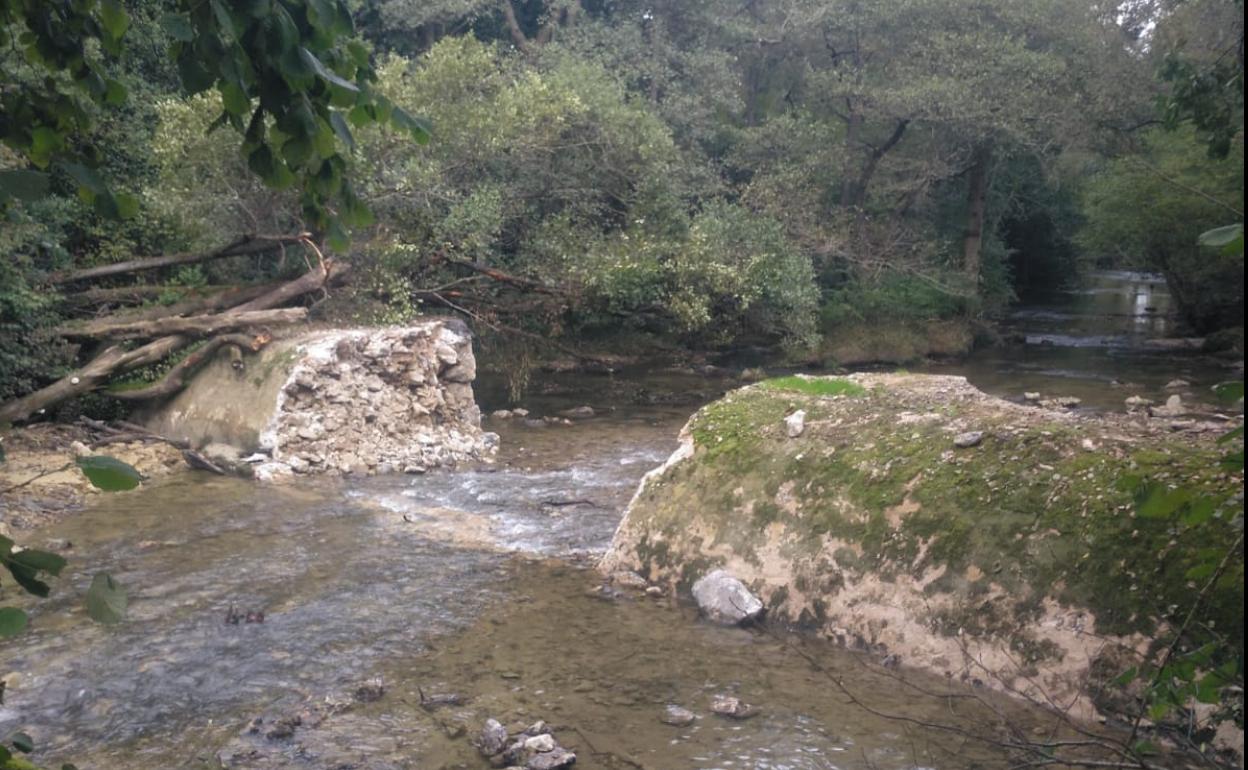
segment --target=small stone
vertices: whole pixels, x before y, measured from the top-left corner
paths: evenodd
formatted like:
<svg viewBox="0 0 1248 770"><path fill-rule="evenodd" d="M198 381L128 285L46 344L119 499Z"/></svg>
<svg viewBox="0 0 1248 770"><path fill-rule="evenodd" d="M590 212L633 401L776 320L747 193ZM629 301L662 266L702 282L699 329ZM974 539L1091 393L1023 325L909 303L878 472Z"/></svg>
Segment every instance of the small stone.
<svg viewBox="0 0 1248 770"><path fill-rule="evenodd" d="M491 757L503 751L507 747L508 735L506 728L496 720L491 718L486 720L478 739L477 745L481 753L487 757Z"/></svg>
<svg viewBox="0 0 1248 770"><path fill-rule="evenodd" d="M527 751L535 753L544 753L553 751L557 746L553 737L549 734L541 734L526 738L524 742L524 747Z"/></svg>
<svg viewBox="0 0 1248 770"><path fill-rule="evenodd" d="M1151 414L1156 417L1179 417L1187 413L1187 411L1179 394L1173 394L1167 398L1166 403L1162 406L1151 408Z"/></svg>
<svg viewBox="0 0 1248 770"><path fill-rule="evenodd" d="M356 701L364 703L373 702L381 699L384 695L386 689L384 683L379 679L374 679L359 686L356 690L354 694Z"/></svg>
<svg viewBox="0 0 1248 770"><path fill-rule="evenodd" d="M526 728L523 733L527 736L537 736L547 734L550 732L549 726L544 720L539 720Z"/></svg>
<svg viewBox="0 0 1248 770"><path fill-rule="evenodd" d="M750 592L742 582L723 570L715 570L700 578L694 585L692 591L694 597L704 615L713 622L729 625L734 625L751 622L761 616L765 608L760 600Z"/></svg>
<svg viewBox="0 0 1248 770"><path fill-rule="evenodd" d="M755 707L742 701L734 696L718 695L712 700L711 710L719 715L734 719L748 719L758 714L759 710Z"/></svg>
<svg viewBox="0 0 1248 770"><path fill-rule="evenodd" d="M1086 451L1094 451L1098 448L1096 443L1092 439L1088 438L1081 439L1081 447Z"/></svg>
<svg viewBox="0 0 1248 770"><path fill-rule="evenodd" d="M1076 408L1081 405L1081 399L1073 396L1063 396L1055 399L1056 403L1060 406L1065 408L1072 409Z"/></svg>
<svg viewBox="0 0 1248 770"><path fill-rule="evenodd" d="M668 705L659 719L664 724L679 727L684 727L690 725L695 721L696 717L692 711L676 705Z"/></svg>
<svg viewBox="0 0 1248 770"><path fill-rule="evenodd" d="M1192 384L1188 381L1181 378L1177 378L1168 382L1164 387L1167 390L1181 390L1189 388Z"/></svg>
<svg viewBox="0 0 1248 770"><path fill-rule="evenodd" d="M662 587L658 586L648 586L645 590L646 595L653 598L660 598L664 596L664 591Z"/></svg>
<svg viewBox="0 0 1248 770"><path fill-rule="evenodd" d="M1041 392L1030 391L1028 392L1024 392L1023 397L1024 401L1031 403L1035 403L1041 401Z"/></svg>
<svg viewBox="0 0 1248 770"><path fill-rule="evenodd" d="M969 448L977 446L982 442L985 434L981 431L972 431L959 434L955 437L953 442L955 447L960 448Z"/></svg>
<svg viewBox="0 0 1248 770"><path fill-rule="evenodd" d="M635 572L628 570L621 570L610 574L609 578L612 583L622 587L643 590L647 588L648 584L645 578Z"/></svg>
<svg viewBox="0 0 1248 770"><path fill-rule="evenodd" d="M585 405L558 412L560 415L566 418L577 419L587 419L595 416L596 412L592 407Z"/></svg>
<svg viewBox="0 0 1248 770"><path fill-rule="evenodd" d="M1128 412L1134 412L1152 405L1154 402L1151 400L1138 395L1132 395L1124 400Z"/></svg>
<svg viewBox="0 0 1248 770"><path fill-rule="evenodd" d="M265 737L271 740L284 740L293 737L296 729L302 724L302 719L296 715L281 718L275 722L273 727L267 732Z"/></svg>
<svg viewBox="0 0 1248 770"><path fill-rule="evenodd" d="M796 438L802 435L804 431L806 414L804 410L798 410L793 413L784 419L785 428L789 438Z"/></svg>
<svg viewBox="0 0 1248 770"><path fill-rule="evenodd" d="M530 413L529 410L522 408L517 408L510 411L516 417L520 418L524 418L528 417Z"/></svg>
<svg viewBox="0 0 1248 770"><path fill-rule="evenodd" d="M529 759L525 766L526 770L561 770L576 764L576 754L561 747L556 747L553 751L537 754Z"/></svg>
<svg viewBox="0 0 1248 770"><path fill-rule="evenodd" d="M498 419L509 419L516 415L512 411L504 409L496 410L490 413L491 418Z"/></svg>

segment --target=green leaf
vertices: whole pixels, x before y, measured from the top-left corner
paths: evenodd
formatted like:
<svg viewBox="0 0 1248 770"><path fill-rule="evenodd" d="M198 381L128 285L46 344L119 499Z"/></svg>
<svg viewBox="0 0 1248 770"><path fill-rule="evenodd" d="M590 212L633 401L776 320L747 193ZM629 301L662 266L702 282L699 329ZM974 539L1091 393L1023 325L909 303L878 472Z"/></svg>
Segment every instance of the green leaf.
<svg viewBox="0 0 1248 770"><path fill-rule="evenodd" d="M341 141L348 147L351 152L354 152L356 148L355 142L346 120L343 116L341 112L335 111L330 113L330 123L334 132Z"/></svg>
<svg viewBox="0 0 1248 770"><path fill-rule="evenodd" d="M93 196L107 192L107 186L93 170L82 164L65 162L58 165L82 188L90 192Z"/></svg>
<svg viewBox="0 0 1248 770"><path fill-rule="evenodd" d="M161 19L161 26L176 40L182 42L189 42L194 39L195 31L188 15L179 13L167 13Z"/></svg>
<svg viewBox="0 0 1248 770"><path fill-rule="evenodd" d="M15 748L24 753L31 753L34 749L34 743L32 738L27 734L23 732L17 732L10 736L9 741Z"/></svg>
<svg viewBox="0 0 1248 770"><path fill-rule="evenodd" d="M91 618L97 622L104 624L117 623L123 619L127 608L127 595L125 589L110 576L106 573L97 573L94 577L86 596L86 608Z"/></svg>
<svg viewBox="0 0 1248 770"><path fill-rule="evenodd" d="M11 607L0 607L0 638L14 636L23 632L27 626L28 622L27 615L22 610Z"/></svg>
<svg viewBox="0 0 1248 770"><path fill-rule="evenodd" d="M136 488L144 478L133 466L108 456L88 456L77 458L76 463L94 487L107 491L123 491Z"/></svg>
<svg viewBox="0 0 1248 770"><path fill-rule="evenodd" d="M232 18L227 8L218 0L211 0L211 6L219 28L226 39L231 41L237 38L237 32Z"/></svg>
<svg viewBox="0 0 1248 770"><path fill-rule="evenodd" d="M427 144L431 136L432 128L426 120L412 116L398 106L393 106L390 118L393 125L410 133L418 144Z"/></svg>
<svg viewBox="0 0 1248 770"><path fill-rule="evenodd" d="M1141 755L1154 755L1158 752L1156 746L1151 742L1147 740L1140 740L1133 747L1134 752Z"/></svg>
<svg viewBox="0 0 1248 770"><path fill-rule="evenodd" d="M111 106L119 106L125 103L128 95L126 87L119 81L115 79L108 79L106 82L106 90L104 99L105 103Z"/></svg>
<svg viewBox="0 0 1248 770"><path fill-rule="evenodd" d="M30 549L24 549L13 553L6 557L9 561L23 565L37 571L43 571L55 576L60 574L68 562L58 554Z"/></svg>
<svg viewBox="0 0 1248 770"><path fill-rule="evenodd" d="M1210 519L1216 511L1216 503L1211 497L1200 497L1191 503L1181 517L1183 524L1190 526L1196 526L1202 524Z"/></svg>
<svg viewBox="0 0 1248 770"><path fill-rule="evenodd" d="M140 205L139 199L135 196L124 193L116 193L113 197L116 210L119 218L123 220L132 218L138 213Z"/></svg>
<svg viewBox="0 0 1248 770"><path fill-rule="evenodd" d="M250 112L251 101L242 87L234 82L226 82L221 84L219 88L222 98L224 109L229 113L240 118Z"/></svg>
<svg viewBox="0 0 1248 770"><path fill-rule="evenodd" d="M34 129L31 134L31 143L28 155L32 162L40 168L46 168L51 161L53 155L61 150L64 142L64 138L61 133L47 126L41 126Z"/></svg>
<svg viewBox="0 0 1248 770"><path fill-rule="evenodd" d="M1191 496L1191 492L1183 488L1168 490L1161 484L1149 483L1137 491L1136 497L1137 503L1137 514L1142 517L1151 519L1162 518L1169 516L1186 504Z"/></svg>
<svg viewBox="0 0 1248 770"><path fill-rule="evenodd" d="M1199 235L1198 242L1202 245L1214 247L1223 247L1233 244L1237 239L1242 242L1244 230L1242 222L1205 231Z"/></svg>
<svg viewBox="0 0 1248 770"><path fill-rule="evenodd" d="M50 177L47 173L22 169L0 170L0 202L10 197L25 201L35 201L46 197L50 191Z"/></svg>
<svg viewBox="0 0 1248 770"><path fill-rule="evenodd" d="M125 10L121 3L116 0L102 0L100 7L100 17L101 25L107 34L115 40L120 39L125 33L129 25L129 20Z"/></svg>
<svg viewBox="0 0 1248 770"><path fill-rule="evenodd" d="M299 47L299 54L302 60L321 78L334 85L352 92L359 92L358 86L333 72L328 68L310 51L305 47Z"/></svg>
<svg viewBox="0 0 1248 770"><path fill-rule="evenodd" d="M1244 398L1244 383L1241 381L1230 381L1217 384L1212 388L1215 394L1223 403L1234 403Z"/></svg>
<svg viewBox="0 0 1248 770"><path fill-rule="evenodd" d="M1131 667L1118 676L1114 681L1114 684L1120 687L1126 686L1136 678L1138 674L1138 669L1135 667Z"/></svg>

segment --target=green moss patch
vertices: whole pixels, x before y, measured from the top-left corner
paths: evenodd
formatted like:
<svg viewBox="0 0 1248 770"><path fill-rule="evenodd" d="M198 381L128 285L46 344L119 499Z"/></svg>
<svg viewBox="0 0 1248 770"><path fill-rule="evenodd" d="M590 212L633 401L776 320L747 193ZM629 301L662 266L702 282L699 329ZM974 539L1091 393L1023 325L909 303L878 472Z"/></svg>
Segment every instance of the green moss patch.
<svg viewBox="0 0 1248 770"><path fill-rule="evenodd" d="M686 558L726 544L744 560L756 563L766 527L781 523L793 542L785 551L795 562L813 561L827 535L857 548L819 570L840 572L847 579L869 574L886 579L940 575L925 590L957 597L954 608L930 619L937 631L953 633L958 629L1010 637L1028 661L1047 653L1025 637L1045 597L1095 614L1098 633L1153 635L1165 618L1187 606L1198 589L1188 573L1213 550L1234 542L1242 476L1224 471L1218 462L1223 450L1210 439L1145 429L1128 421L1074 420L1038 409L1023 409L963 392L909 391L899 383L931 381L921 377L884 375L895 383L868 391L850 380L787 378L740 390L703 409L691 422L696 454L644 491L630 515L672 544L659 566L680 568ZM1139 517L1130 492L1118 482L1128 475L1201 491L1215 499L1218 513L1191 526L1180 519ZM1225 630L1242 649L1243 566L1226 580L1200 620ZM709 541L677 547L694 515L709 525ZM788 437L782 419L799 407L807 411L807 429L799 438ZM972 429L986 433L982 445L964 450L953 446L955 433ZM989 608L982 598L992 584L1007 595ZM822 398L829 390L843 396L851 390L838 383L855 386L857 398ZM797 388L829 383L818 395Z"/></svg>
<svg viewBox="0 0 1248 770"><path fill-rule="evenodd" d="M860 396L865 394L866 390L860 385L848 379L829 377L811 377L787 376L771 379L760 383L759 387L771 390L794 391L816 396Z"/></svg>

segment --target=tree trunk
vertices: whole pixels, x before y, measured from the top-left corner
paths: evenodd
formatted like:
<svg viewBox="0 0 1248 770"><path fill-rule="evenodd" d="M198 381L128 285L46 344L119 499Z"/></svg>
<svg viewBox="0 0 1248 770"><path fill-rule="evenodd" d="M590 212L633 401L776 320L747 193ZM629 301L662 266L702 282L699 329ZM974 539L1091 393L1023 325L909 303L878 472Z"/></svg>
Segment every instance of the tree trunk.
<svg viewBox="0 0 1248 770"><path fill-rule="evenodd" d="M120 346L109 347L86 365L60 380L23 397L0 405L0 424L24 421L48 407L99 388L113 375L158 362L193 341L191 337L180 335L169 335L127 352ZM323 287L330 281L333 268L338 267L331 277L336 278L346 273L347 265L335 266L328 260L323 260L302 276L234 309L235 312L271 309L297 297Z"/></svg>
<svg viewBox="0 0 1248 770"><path fill-rule="evenodd" d="M257 352L271 341L271 336L267 334L252 336L237 334L222 335L209 340L177 364L160 380L144 388L109 392L110 397L126 400L147 400L171 396L184 388L190 376L212 357L220 347L227 345L245 347L253 352Z"/></svg>
<svg viewBox="0 0 1248 770"><path fill-rule="evenodd" d="M501 0L501 6L505 22L511 38L517 49L526 54L530 52L530 42L520 25L513 5L511 0Z"/></svg>
<svg viewBox="0 0 1248 770"><path fill-rule="evenodd" d="M267 252L289 245L295 245L305 240L306 236L246 236L213 251L175 254L157 257L147 257L80 270L66 271L49 275L46 282L55 285L90 280L111 276L232 257Z"/></svg>
<svg viewBox="0 0 1248 770"><path fill-rule="evenodd" d="M847 187L842 188L842 206L860 208L865 204L869 185L881 159L899 143L907 128L910 120L906 118L898 121L892 133L883 144L877 147L871 147L871 151L864 162L857 179L853 182L846 182Z"/></svg>
<svg viewBox="0 0 1248 770"><path fill-rule="evenodd" d="M978 146L973 152L968 181L968 207L963 252L963 266L965 273L972 284L972 288L977 292L981 270L983 238L988 172L991 160L991 150L987 144Z"/></svg>
<svg viewBox="0 0 1248 770"><path fill-rule="evenodd" d="M295 323L307 319L307 308L284 308L286 309L232 312L184 317L173 316L149 320L127 320L115 321L106 319L82 325L60 327L56 331L63 336L80 339L85 338L122 340L129 339L146 339L173 334L201 337L257 326Z"/></svg>

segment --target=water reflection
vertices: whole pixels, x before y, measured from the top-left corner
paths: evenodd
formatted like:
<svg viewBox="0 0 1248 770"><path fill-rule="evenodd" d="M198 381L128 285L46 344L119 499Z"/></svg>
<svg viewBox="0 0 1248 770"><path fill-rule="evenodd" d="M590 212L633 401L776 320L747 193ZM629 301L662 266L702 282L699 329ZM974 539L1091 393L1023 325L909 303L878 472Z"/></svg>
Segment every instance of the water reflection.
<svg viewBox="0 0 1248 770"><path fill-rule="evenodd" d="M962 374L985 392L1016 399L1029 390L1049 396L1077 396L1085 408L1122 410L1124 398L1134 394L1164 400L1164 385L1177 377L1189 381L1197 393L1224 378L1225 373L1217 365L1195 354L1195 345L1174 337L1183 333L1174 304L1161 275L1127 271L1104 271L1091 274L1080 288L1045 292L1014 309L1001 325L1004 344L977 349L964 361L924 365L925 372Z"/></svg>

